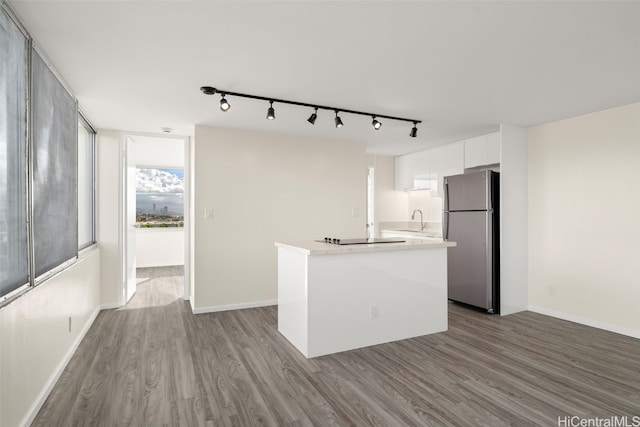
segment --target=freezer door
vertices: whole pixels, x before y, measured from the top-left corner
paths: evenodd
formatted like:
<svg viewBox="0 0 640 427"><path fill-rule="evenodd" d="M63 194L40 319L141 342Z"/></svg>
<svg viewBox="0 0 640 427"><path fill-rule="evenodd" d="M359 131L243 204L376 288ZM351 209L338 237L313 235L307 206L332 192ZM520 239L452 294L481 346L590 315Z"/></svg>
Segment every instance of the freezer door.
<svg viewBox="0 0 640 427"><path fill-rule="evenodd" d="M491 193L490 182L491 173L490 170L466 174L449 176L444 178L444 211L450 211L473 210L487 210L492 208L490 194Z"/></svg>
<svg viewBox="0 0 640 427"><path fill-rule="evenodd" d="M492 212L481 212L453 212L445 213L448 226L448 240L456 242L456 246L448 249L448 299L494 311L493 290L492 243Z"/></svg>

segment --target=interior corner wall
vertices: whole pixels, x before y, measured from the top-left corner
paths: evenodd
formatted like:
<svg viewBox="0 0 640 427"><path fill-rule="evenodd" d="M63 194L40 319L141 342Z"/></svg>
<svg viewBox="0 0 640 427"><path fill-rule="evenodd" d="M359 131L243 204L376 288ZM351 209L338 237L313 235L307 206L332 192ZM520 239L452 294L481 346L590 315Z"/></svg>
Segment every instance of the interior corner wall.
<svg viewBox="0 0 640 427"><path fill-rule="evenodd" d="M100 254L98 249L87 253L76 263L0 309L0 426L22 426L30 425L97 314L100 307Z"/></svg>
<svg viewBox="0 0 640 427"><path fill-rule="evenodd" d="M120 305L120 289L119 233L119 216L120 202L119 195L121 146L122 132L110 130L99 130L98 136L98 243L100 248L102 269L101 274L101 303L104 308L112 308Z"/></svg>
<svg viewBox="0 0 640 427"><path fill-rule="evenodd" d="M366 209L367 165L364 145L351 142L299 137L272 133L254 132L197 126L195 130L193 175L195 208L194 242L195 282L192 304L196 313L252 306L275 304L277 300L277 252L273 242L317 239L325 236L366 237ZM213 209L213 220L204 219L205 208Z"/></svg>
<svg viewBox="0 0 640 427"><path fill-rule="evenodd" d="M531 310L640 338L640 190L640 102L531 128L529 134L529 302Z"/></svg>

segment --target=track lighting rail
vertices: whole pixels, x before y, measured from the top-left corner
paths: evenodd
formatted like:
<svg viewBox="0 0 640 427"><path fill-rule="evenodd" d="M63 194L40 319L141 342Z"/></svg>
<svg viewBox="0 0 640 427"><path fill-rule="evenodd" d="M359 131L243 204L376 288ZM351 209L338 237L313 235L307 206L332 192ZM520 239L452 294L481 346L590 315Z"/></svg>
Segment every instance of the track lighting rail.
<svg viewBox="0 0 640 427"><path fill-rule="evenodd" d="M272 103L277 103L286 104L325 110L335 112L345 113L373 117L378 119L381 118L399 121L403 121L413 123L414 127L419 123L423 122L420 120L412 119L386 115L377 113L372 113L353 110L329 106L308 103L255 95L229 91L218 89L208 86L204 86L199 89L206 95L214 95L217 93L224 97L225 96L234 96L253 99L260 100Z"/></svg>

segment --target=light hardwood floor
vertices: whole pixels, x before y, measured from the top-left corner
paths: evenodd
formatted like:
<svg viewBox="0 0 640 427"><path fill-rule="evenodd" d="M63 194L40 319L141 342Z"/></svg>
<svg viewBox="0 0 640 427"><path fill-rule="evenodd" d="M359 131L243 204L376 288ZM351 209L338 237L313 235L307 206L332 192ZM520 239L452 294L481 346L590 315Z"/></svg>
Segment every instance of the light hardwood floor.
<svg viewBox="0 0 640 427"><path fill-rule="evenodd" d="M619 335L528 312L503 317L486 315L454 304L449 304L449 331L442 333L307 360L277 332L277 306L200 315L192 315L188 302L181 299L181 270L176 268L140 269L137 293L126 307L101 312L33 423L38 426L227 426L271 425L276 426L374 425L393 426L445 426L558 425L558 417L571 416L589 417L640 416L640 341Z"/></svg>

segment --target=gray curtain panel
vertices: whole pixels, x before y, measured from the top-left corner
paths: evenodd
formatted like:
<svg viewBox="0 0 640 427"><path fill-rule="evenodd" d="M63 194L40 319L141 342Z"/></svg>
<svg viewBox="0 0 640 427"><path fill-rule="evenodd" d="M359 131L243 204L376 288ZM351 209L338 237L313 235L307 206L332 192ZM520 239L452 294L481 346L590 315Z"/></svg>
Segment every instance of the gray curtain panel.
<svg viewBox="0 0 640 427"><path fill-rule="evenodd" d="M4 10L0 8L0 71L0 297L28 283L28 249L26 187L26 119L27 97L27 58L28 48L27 39L9 17Z"/></svg>
<svg viewBox="0 0 640 427"><path fill-rule="evenodd" d="M35 273L36 277L77 256L78 251L77 168L77 143L78 121L77 102L66 90L35 50L32 53L32 100L33 158L33 221Z"/></svg>

